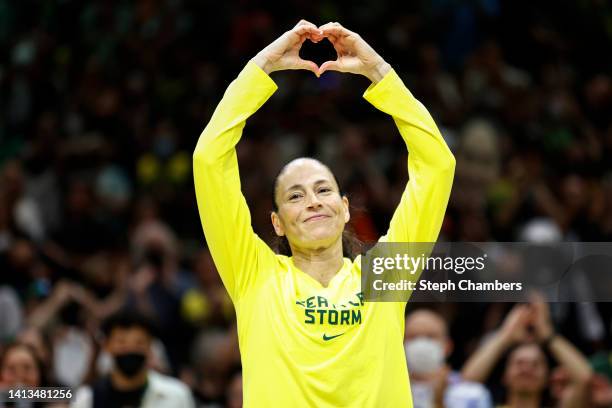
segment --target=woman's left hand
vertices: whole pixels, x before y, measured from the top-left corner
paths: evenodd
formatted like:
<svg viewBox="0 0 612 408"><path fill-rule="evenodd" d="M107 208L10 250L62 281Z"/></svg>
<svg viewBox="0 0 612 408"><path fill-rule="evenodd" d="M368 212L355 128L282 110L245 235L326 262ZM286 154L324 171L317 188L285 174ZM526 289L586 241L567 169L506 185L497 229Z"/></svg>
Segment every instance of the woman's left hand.
<svg viewBox="0 0 612 408"><path fill-rule="evenodd" d="M554 328L550 316L550 312L548 304L545 302L545 298L539 293L534 293L531 297L531 302L530 307L532 311L533 319L532 323L536 336L539 341L545 341L554 335Z"/></svg>
<svg viewBox="0 0 612 408"><path fill-rule="evenodd" d="M363 75L367 77L375 83L381 80L387 72L391 71L391 66L368 44L362 39L360 35L349 30L336 22L331 22L318 28L323 32L323 37L327 37L334 47L337 53L337 60L324 62L319 69L319 75L326 71L332 70Z"/></svg>

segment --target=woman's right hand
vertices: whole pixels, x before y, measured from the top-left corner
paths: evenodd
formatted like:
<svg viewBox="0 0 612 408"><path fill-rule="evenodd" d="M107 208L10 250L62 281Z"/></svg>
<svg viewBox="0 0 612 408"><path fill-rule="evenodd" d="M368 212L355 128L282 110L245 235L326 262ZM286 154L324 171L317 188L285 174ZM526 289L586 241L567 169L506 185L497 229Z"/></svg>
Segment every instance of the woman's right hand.
<svg viewBox="0 0 612 408"><path fill-rule="evenodd" d="M500 330L500 334L503 341L509 346L521 342L532 340L531 336L528 329L532 319L530 307L528 305L520 304L514 306L508 314L504 321Z"/></svg>
<svg viewBox="0 0 612 408"><path fill-rule="evenodd" d="M323 39L323 33L317 26L305 20L301 20L294 28L286 32L256 55L252 60L256 64L265 72L268 74L275 71L304 69L312 71L315 75L319 76L318 67L315 63L311 61L303 60L299 55L300 48L306 39L316 43Z"/></svg>

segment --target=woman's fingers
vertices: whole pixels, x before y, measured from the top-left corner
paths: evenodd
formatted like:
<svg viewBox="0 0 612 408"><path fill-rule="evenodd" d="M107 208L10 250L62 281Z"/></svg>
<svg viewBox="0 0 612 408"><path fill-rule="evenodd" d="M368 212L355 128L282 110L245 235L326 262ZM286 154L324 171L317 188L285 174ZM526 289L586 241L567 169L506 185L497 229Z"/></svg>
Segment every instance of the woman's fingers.
<svg viewBox="0 0 612 408"><path fill-rule="evenodd" d="M355 41L358 39L358 35L342 26L338 23L334 22L335 23L328 23L320 27L324 37L328 38L338 53L341 54L345 53L354 54Z"/></svg>
<svg viewBox="0 0 612 408"><path fill-rule="evenodd" d="M306 20L301 20L281 38L275 46L276 59L272 60L273 66L268 68L268 72L286 69L303 69L308 70L319 76L325 72L331 70L343 72L361 73L363 63L358 57L355 47L355 41L360 40L359 36L336 22L328 23L319 27ZM319 67L312 61L304 60L299 57L299 50L306 39L315 42L320 42L323 38L327 38L332 44L338 56L335 61L327 61Z"/></svg>
<svg viewBox="0 0 612 408"><path fill-rule="evenodd" d="M308 24L303 24L305 25L298 25L291 31L301 37L305 35L311 36L309 37L311 38L319 38L319 40L323 38L323 32L313 24L312 25Z"/></svg>
<svg viewBox="0 0 612 408"><path fill-rule="evenodd" d="M324 35L323 39L324 38L327 38L332 45L338 56L344 55L346 51L346 50L341 39L341 38L338 37L334 35Z"/></svg>
<svg viewBox="0 0 612 408"><path fill-rule="evenodd" d="M335 27L331 27L323 28L322 26L321 31L322 31L324 35L328 36L333 35L339 37L345 36L349 34L342 28Z"/></svg>
<svg viewBox="0 0 612 408"><path fill-rule="evenodd" d="M322 30L335 29L344 29L344 28L340 23L336 22L330 22L318 27Z"/></svg>
<svg viewBox="0 0 612 408"><path fill-rule="evenodd" d="M316 28L316 25L306 20L302 19L297 23L295 27L298 27L304 25L308 25L312 26Z"/></svg>
<svg viewBox="0 0 612 408"><path fill-rule="evenodd" d="M331 22L333 23L328 23L323 25L319 27L323 32L326 36L329 35L334 35L338 37L352 35L356 36L357 34L344 27L340 24L336 22Z"/></svg>
<svg viewBox="0 0 612 408"><path fill-rule="evenodd" d="M309 36L307 38L314 42L318 42L324 38L323 34L321 30L314 24L306 20L301 19L295 27L294 30L295 28L304 27L309 27L313 29L312 31L309 31L305 34Z"/></svg>
<svg viewBox="0 0 612 408"><path fill-rule="evenodd" d="M319 67L313 62L312 61L304 60L300 58L300 59L297 60L295 69L303 69L308 70L314 73L317 77L320 75L319 71Z"/></svg>
<svg viewBox="0 0 612 408"><path fill-rule="evenodd" d="M340 65L338 61L337 60L335 61L327 61L322 64L318 71L318 76L329 70L340 71Z"/></svg>

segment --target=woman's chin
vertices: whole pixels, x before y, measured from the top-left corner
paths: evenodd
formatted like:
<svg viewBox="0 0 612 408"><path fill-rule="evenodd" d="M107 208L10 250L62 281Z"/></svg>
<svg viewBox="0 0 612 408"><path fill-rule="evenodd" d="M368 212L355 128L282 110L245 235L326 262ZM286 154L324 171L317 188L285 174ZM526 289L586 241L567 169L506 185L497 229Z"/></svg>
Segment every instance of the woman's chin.
<svg viewBox="0 0 612 408"><path fill-rule="evenodd" d="M321 231L311 231L306 240L310 247L316 248L327 247L333 245L337 238L337 235L329 233L329 229Z"/></svg>

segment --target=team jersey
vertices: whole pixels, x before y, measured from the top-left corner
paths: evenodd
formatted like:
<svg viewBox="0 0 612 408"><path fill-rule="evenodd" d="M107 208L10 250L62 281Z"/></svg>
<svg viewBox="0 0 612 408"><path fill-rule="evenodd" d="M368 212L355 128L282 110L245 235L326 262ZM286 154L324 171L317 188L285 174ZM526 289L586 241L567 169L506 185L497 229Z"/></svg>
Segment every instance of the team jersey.
<svg viewBox="0 0 612 408"><path fill-rule="evenodd" d="M242 193L235 147L241 137L247 119L258 110L277 89L275 82L253 62L249 62L228 88L199 139L193 156L195 187L201 221L210 252L224 284L235 306L243 373L244 407L412 407L412 402L403 342L405 302L365 302L361 289L361 257L343 259L343 266L326 287L296 267L291 257L276 254L252 229L250 213ZM391 70L383 79L366 90L363 98L393 118L409 150L408 167L410 178L386 233L380 240L390 242L432 242L437 239L451 190L455 161L426 108L412 96L395 71Z"/></svg>

